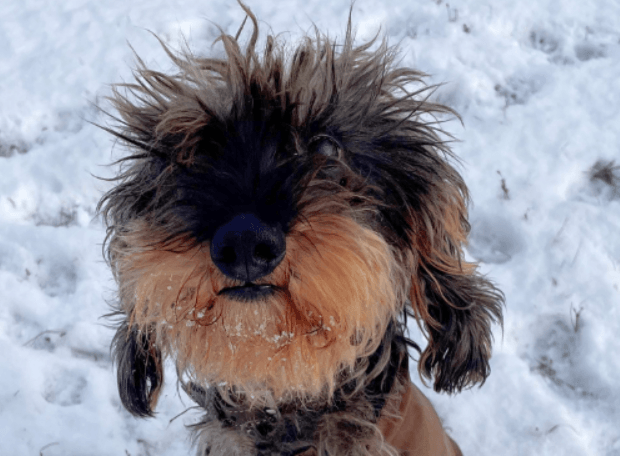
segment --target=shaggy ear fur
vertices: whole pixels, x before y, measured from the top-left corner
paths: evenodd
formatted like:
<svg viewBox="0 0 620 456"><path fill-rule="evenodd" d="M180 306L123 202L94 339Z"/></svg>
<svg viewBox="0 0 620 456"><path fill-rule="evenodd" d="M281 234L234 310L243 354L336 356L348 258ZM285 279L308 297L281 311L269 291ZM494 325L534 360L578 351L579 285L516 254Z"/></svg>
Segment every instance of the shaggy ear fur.
<svg viewBox="0 0 620 456"><path fill-rule="evenodd" d="M117 377L118 387L122 403L129 412L135 416L144 417L152 416L163 381L163 369L161 352L150 342L148 335L135 329L130 329L126 321L118 329L112 344L113 356L117 366Z"/></svg>
<svg viewBox="0 0 620 456"><path fill-rule="evenodd" d="M438 187L433 202L416 222L420 230L416 233L417 257L413 268L414 276L412 282L411 299L415 316L423 322L429 339L428 346L422 353L419 363L420 374L429 379L434 378L435 391L457 392L465 387L484 382L490 371L489 365L492 338L491 327L493 323L502 323L503 294L492 283L477 272L475 264L464 262L462 249L466 241L470 226L467 220L467 191L459 176L451 173L452 181L444 181L442 186Z"/></svg>

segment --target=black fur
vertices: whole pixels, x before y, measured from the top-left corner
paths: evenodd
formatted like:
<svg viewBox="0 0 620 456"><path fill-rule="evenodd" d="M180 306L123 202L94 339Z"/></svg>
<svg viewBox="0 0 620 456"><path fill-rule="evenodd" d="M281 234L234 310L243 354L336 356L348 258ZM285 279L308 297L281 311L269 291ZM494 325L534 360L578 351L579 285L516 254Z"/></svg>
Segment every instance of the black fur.
<svg viewBox="0 0 620 456"><path fill-rule="evenodd" d="M129 327L125 321L118 329L112 344L112 349L117 368L117 382L121 400L126 409L135 416L144 417L153 417L153 406L163 382L163 374L161 354L155 346L151 344L147 335Z"/></svg>

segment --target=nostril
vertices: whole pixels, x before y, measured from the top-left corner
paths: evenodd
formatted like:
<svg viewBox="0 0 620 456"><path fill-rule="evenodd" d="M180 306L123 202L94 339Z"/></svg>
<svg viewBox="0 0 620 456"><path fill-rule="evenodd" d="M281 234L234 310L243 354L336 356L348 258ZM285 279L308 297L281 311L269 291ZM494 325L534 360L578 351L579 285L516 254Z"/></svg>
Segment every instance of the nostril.
<svg viewBox="0 0 620 456"><path fill-rule="evenodd" d="M230 246L225 246L221 249L219 259L222 263L229 264L233 264L237 260L237 256L234 247Z"/></svg>
<svg viewBox="0 0 620 456"><path fill-rule="evenodd" d="M277 255L274 255L273 250L270 246L264 243L260 243L255 246L254 253L255 258L266 261L271 261L275 259Z"/></svg>

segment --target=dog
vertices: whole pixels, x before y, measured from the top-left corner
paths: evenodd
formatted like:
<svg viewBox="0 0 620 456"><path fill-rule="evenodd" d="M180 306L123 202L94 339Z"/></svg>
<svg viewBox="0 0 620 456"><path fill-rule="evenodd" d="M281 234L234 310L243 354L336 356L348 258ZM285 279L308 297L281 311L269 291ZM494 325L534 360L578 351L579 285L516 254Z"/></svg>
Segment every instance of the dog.
<svg viewBox="0 0 620 456"><path fill-rule="evenodd" d="M245 47L238 38L221 33L224 57L205 58L163 47L179 71L172 75L149 69L137 56L136 82L113 86L114 126L102 126L128 147L114 187L102 197L98 208L108 226L104 251L119 288L117 313L121 320L112 344L122 404L137 417L152 417L163 382L165 358L175 361L181 386L206 414L194 427L195 442L200 456L397 456L461 455L458 445L446 434L430 402L409 379L409 356L417 352L419 373L438 391L453 393L484 381L489 373L493 324L502 322L503 294L463 256L470 227L467 218L468 190L453 164L448 135L440 129L440 117L457 115L449 108L428 100L433 88L424 84L424 73L395 64L398 50L377 39L355 46L350 15L345 39L340 46L316 30L292 50L280 39L268 35L260 53L257 18L241 3L254 28ZM407 336L407 323L413 317L428 340L423 349Z"/></svg>

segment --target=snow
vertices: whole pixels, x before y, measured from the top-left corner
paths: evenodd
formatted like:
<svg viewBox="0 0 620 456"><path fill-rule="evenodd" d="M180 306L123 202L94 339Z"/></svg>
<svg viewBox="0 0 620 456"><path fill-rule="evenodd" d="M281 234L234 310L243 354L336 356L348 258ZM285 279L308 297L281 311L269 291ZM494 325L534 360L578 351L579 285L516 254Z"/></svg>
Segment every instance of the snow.
<svg viewBox="0 0 620 456"><path fill-rule="evenodd" d="M455 108L464 120L446 123L447 130L461 140L453 145L474 202L471 212L472 233L468 253L505 292L507 299L504 332L497 328L491 375L484 386L449 397L424 389L465 455L620 455L620 188L620 176L594 179L594 164L620 160L620 4L613 0L509 1L422 0L356 0L352 13L359 41L371 38L380 27L392 44L400 44L402 63L427 72L432 83L443 83L434 98ZM187 42L196 53L218 52L210 46L220 27L234 35L245 13L233 1L83 0L5 0L0 9L0 238L0 455L191 455L186 426L197 420L196 409L174 419L193 403L176 389L171 370L155 419L141 420L131 417L120 405L108 348L113 332L105 318L116 287L100 253L104 230L94 208L109 184L92 176L110 177L116 169L106 165L123 153L110 137L91 123L107 122L95 106L104 104L112 82L129 81L135 61L129 43L150 67L171 68L151 30L175 48ZM313 0L280 2L247 0L263 26L293 42L315 24L332 37L343 36L350 2Z"/></svg>

